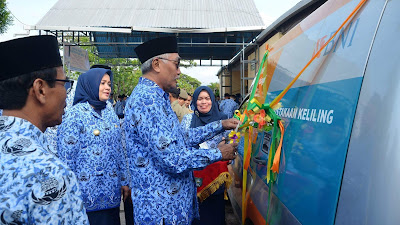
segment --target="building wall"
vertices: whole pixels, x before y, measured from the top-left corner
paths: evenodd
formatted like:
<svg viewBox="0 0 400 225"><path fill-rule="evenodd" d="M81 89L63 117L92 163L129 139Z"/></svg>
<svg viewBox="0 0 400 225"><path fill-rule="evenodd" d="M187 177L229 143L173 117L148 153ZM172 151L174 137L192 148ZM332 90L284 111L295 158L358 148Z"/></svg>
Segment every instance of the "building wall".
<svg viewBox="0 0 400 225"><path fill-rule="evenodd" d="M221 75L224 73L222 70L218 75L221 83L220 93L222 97L225 93L234 94L241 93L241 83L240 64L240 60L234 65L230 65L229 70L227 68L228 74L225 72L225 75ZM271 47L284 35L280 32L278 32L264 43L252 53L248 56L247 60L252 60L256 59L258 63L244 63L245 68L244 70L245 72L244 77L249 77L253 78L255 77L261 63L263 57L266 51L266 43ZM248 80L244 80L244 85L247 93L251 91L251 86L253 79ZM232 92L230 87L221 87L224 86L230 86L232 78Z"/></svg>
<svg viewBox="0 0 400 225"><path fill-rule="evenodd" d="M231 74L232 74L230 70L225 70L227 71L221 71L219 75L218 74L220 81L220 97L223 97L225 93L230 93L231 91L230 87L223 87L226 86L230 86L231 82Z"/></svg>
<svg viewBox="0 0 400 225"><path fill-rule="evenodd" d="M235 94L240 93L241 84L240 73L240 66L238 63L232 70L232 78L233 82L232 83L232 93L229 94Z"/></svg>
<svg viewBox="0 0 400 225"><path fill-rule="evenodd" d="M227 71L220 71L218 75L218 77L220 80L220 92L221 98L225 93L234 94L240 93L241 84L240 79L240 64L236 64L238 65L231 66ZM231 84L231 78L232 80L232 90L231 87L222 87L225 86L230 86Z"/></svg>

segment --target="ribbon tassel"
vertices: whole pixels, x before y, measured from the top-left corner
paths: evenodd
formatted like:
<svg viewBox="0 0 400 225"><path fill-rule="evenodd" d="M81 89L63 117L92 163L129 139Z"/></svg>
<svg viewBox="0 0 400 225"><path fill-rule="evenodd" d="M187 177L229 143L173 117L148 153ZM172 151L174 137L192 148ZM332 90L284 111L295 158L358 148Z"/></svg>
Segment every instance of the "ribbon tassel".
<svg viewBox="0 0 400 225"><path fill-rule="evenodd" d="M284 133L284 128L282 123L280 119L278 122L278 123L280 130L280 141L276 151L271 169L274 173L279 173L280 158L282 146L282 144Z"/></svg>

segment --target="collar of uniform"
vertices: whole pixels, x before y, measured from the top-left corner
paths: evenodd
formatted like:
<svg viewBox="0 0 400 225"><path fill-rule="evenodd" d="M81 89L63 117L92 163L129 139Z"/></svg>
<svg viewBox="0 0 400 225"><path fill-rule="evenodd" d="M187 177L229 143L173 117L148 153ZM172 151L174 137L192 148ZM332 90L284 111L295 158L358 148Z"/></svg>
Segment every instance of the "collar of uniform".
<svg viewBox="0 0 400 225"><path fill-rule="evenodd" d="M77 103L80 104L83 106L84 110L89 111L92 115L101 119L103 117L101 116L96 112L95 111L93 107L88 103L90 102L86 102L84 103ZM104 109L100 111L102 112L102 115L104 110ZM106 106L105 110L107 108Z"/></svg>
<svg viewBox="0 0 400 225"><path fill-rule="evenodd" d="M178 102L180 101L176 100L172 102L171 105L171 106L175 106L176 105L180 103Z"/></svg>
<svg viewBox="0 0 400 225"><path fill-rule="evenodd" d="M49 152L49 153L54 154L51 150L46 138L39 128L34 125L30 122L24 119L18 117L8 116L0 116L0 132L15 133L21 136L29 137L39 143L43 148Z"/></svg>
<svg viewBox="0 0 400 225"><path fill-rule="evenodd" d="M143 85L155 88L155 92L160 96L166 98L164 99L169 99L169 94L162 89L153 81L149 79L142 77L140 77L138 83Z"/></svg>

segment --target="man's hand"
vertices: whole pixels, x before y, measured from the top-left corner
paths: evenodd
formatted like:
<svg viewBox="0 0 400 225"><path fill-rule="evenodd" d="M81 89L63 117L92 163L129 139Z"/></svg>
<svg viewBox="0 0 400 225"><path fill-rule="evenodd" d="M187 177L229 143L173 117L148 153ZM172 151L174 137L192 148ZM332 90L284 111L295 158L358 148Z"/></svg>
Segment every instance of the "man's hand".
<svg viewBox="0 0 400 225"><path fill-rule="evenodd" d="M235 158L237 154L237 149L238 143L227 144L226 145L224 141L218 145L218 148L221 152L222 156L222 160L224 161L231 160L235 159Z"/></svg>
<svg viewBox="0 0 400 225"><path fill-rule="evenodd" d="M121 187L121 191L123 198L124 203L126 200L126 199L130 198L131 194L131 191L128 186L123 186Z"/></svg>
<svg viewBox="0 0 400 225"><path fill-rule="evenodd" d="M239 123L239 120L235 119L236 118L232 118L230 119L222 120L222 125L225 130L228 130L235 129Z"/></svg>

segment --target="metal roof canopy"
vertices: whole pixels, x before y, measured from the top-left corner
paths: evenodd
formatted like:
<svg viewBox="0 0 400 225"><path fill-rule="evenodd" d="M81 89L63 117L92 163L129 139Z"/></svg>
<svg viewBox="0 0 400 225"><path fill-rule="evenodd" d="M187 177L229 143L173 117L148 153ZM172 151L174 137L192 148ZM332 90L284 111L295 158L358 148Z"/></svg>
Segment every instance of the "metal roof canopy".
<svg viewBox="0 0 400 225"><path fill-rule="evenodd" d="M90 36L91 44L97 47L98 55L103 58L136 58L134 47L146 41L157 37L177 35L180 54L183 59L196 59L229 60L252 41L265 27L253 0L158 0L152 2L139 0L115 0L111 1L97 0L59 0L35 26L25 26L26 30L41 30L63 36L67 33L82 32Z"/></svg>
<svg viewBox="0 0 400 225"><path fill-rule="evenodd" d="M104 58L135 58L137 57L134 51L135 47L144 42L158 37L176 35L178 40L179 53L182 59L193 60L195 59L206 60L210 59L215 60L226 60L230 59L253 39L260 32L238 32L216 33L180 33L176 34L170 33L140 32L133 32L130 34L103 32L93 32L94 45L97 47L99 57Z"/></svg>

